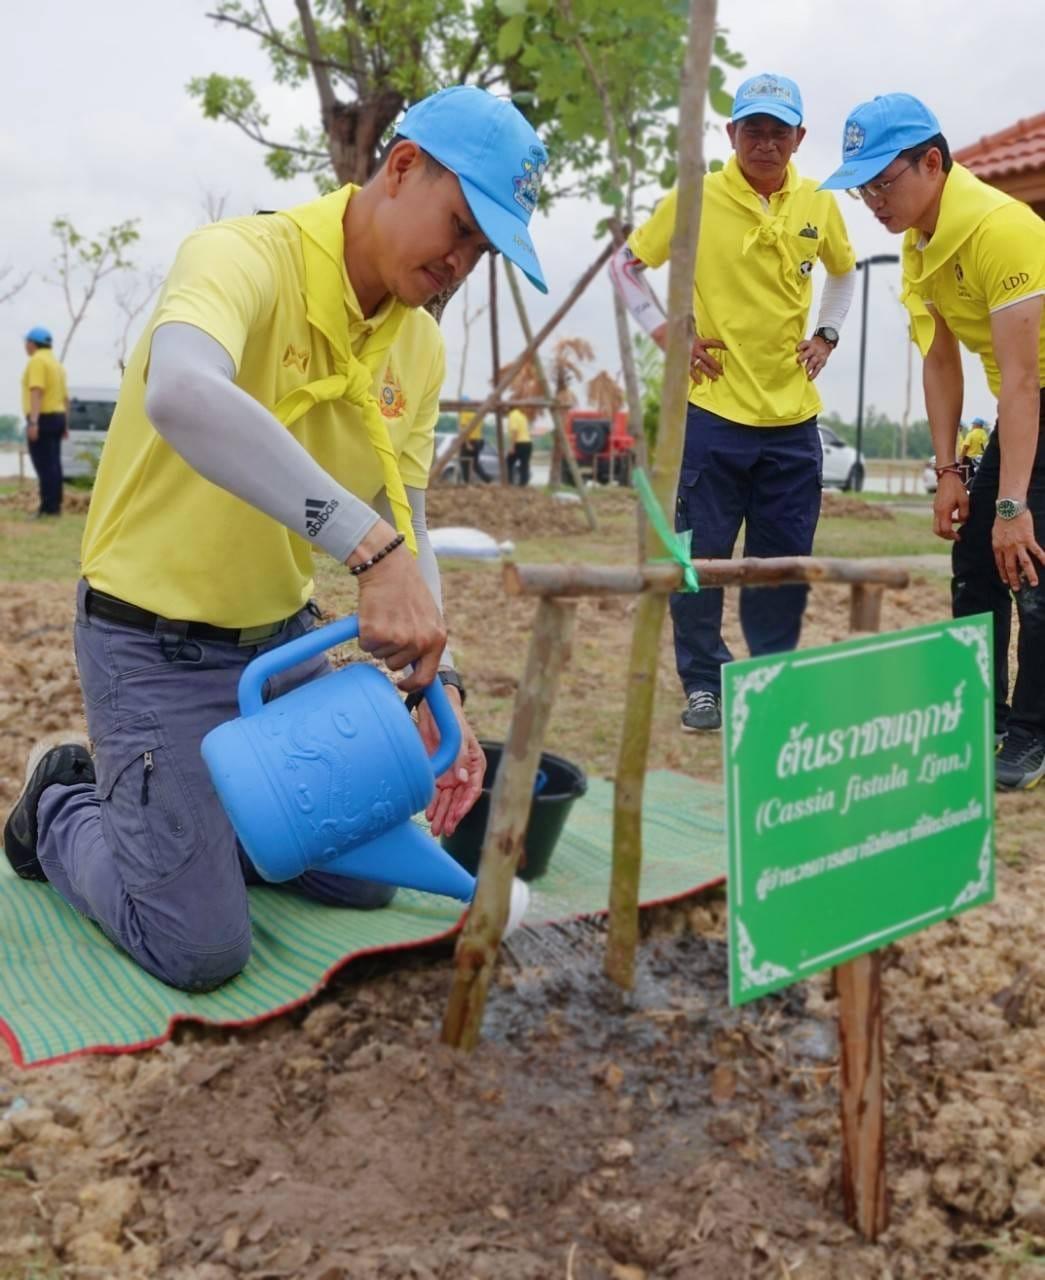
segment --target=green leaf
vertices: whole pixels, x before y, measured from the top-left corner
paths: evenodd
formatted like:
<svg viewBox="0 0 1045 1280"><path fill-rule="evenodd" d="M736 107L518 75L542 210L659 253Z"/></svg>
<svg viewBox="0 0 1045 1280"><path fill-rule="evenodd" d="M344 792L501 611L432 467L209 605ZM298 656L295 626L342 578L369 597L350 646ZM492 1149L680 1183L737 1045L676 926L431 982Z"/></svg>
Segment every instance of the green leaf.
<svg viewBox="0 0 1045 1280"><path fill-rule="evenodd" d="M528 0L496 0L496 7L503 17L508 18L516 16L525 16L528 8Z"/></svg>
<svg viewBox="0 0 1045 1280"><path fill-rule="evenodd" d="M497 53L500 58L506 60L512 58L519 50L522 45L525 27L525 15L517 14L508 19L501 27L497 39Z"/></svg>
<svg viewBox="0 0 1045 1280"><path fill-rule="evenodd" d="M718 172L724 168L724 162L720 159L715 158L710 161L708 165L708 172Z"/></svg>

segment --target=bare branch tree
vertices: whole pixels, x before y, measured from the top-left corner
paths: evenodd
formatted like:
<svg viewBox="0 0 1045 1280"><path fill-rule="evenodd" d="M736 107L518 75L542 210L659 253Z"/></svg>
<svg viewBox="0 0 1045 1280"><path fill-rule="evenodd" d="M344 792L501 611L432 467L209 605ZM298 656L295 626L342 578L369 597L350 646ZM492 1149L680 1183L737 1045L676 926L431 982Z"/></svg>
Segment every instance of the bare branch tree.
<svg viewBox="0 0 1045 1280"><path fill-rule="evenodd" d="M229 193L218 193L209 188L202 193L201 206L206 217L208 223L219 222L224 216Z"/></svg>
<svg viewBox="0 0 1045 1280"><path fill-rule="evenodd" d="M466 277L461 289L463 308L462 324L463 330L463 340L457 391L458 399L463 397L464 391L471 327L484 313L488 308L488 304L484 303L473 311L469 313L468 298L468 280Z"/></svg>
<svg viewBox="0 0 1045 1280"><path fill-rule="evenodd" d="M19 293L26 285L31 277L31 272L26 272L22 278L7 286L0 293L0 303L7 302ZM0 282L4 281L14 268L8 266L0 268Z"/></svg>
<svg viewBox="0 0 1045 1280"><path fill-rule="evenodd" d="M151 268L144 276L134 275L124 287L116 286L114 290L115 301L124 318L124 325L116 346L117 357L116 361L121 377L125 371L127 355L132 327L135 321L147 307L158 291L164 280L164 273L156 268Z"/></svg>
<svg viewBox="0 0 1045 1280"><path fill-rule="evenodd" d="M58 279L49 282L61 287L71 323L58 358L64 363L73 338L102 280L115 272L129 269L134 265L124 255L126 249L140 238L136 218L113 225L92 240L79 233L67 218L55 218L51 228L59 243L59 253L55 261L58 271Z"/></svg>

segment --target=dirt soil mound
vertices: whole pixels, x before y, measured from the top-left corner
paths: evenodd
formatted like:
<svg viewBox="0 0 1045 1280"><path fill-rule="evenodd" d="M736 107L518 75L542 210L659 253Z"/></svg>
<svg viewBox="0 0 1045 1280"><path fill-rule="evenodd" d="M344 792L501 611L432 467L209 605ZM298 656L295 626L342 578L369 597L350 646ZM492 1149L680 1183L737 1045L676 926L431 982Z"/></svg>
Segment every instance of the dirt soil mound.
<svg viewBox="0 0 1045 1280"><path fill-rule="evenodd" d="M821 515L825 517L846 517L867 520L895 520L894 514L887 505L868 502L830 491L825 491L822 496Z"/></svg>
<svg viewBox="0 0 1045 1280"><path fill-rule="evenodd" d="M429 491L427 498L428 525L433 529L460 525L478 528L498 540L582 535L588 532L581 502L553 498L542 489L481 485L464 486L436 486ZM599 494L599 512L633 510L634 498L630 492L610 491Z"/></svg>

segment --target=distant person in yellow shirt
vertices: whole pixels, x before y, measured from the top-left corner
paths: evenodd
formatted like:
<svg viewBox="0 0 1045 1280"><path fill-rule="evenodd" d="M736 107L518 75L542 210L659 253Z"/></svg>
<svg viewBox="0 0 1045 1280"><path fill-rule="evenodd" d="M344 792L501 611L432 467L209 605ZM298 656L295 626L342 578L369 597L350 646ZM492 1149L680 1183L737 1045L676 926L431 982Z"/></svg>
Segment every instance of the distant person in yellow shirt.
<svg viewBox="0 0 1045 1280"><path fill-rule="evenodd" d="M17 875L49 884L152 975L176 987L199 991L216 986L244 968L252 945L246 886L259 878L241 851L201 757L200 741L216 725L237 716L237 684L247 662L314 629L313 553L321 547L357 578L360 645L397 673L413 667L399 687L415 693L439 676L460 721L463 746L455 762L440 778L428 814L434 835L451 832L480 796L486 761L462 710L465 693L447 647L438 566L426 531L425 497L445 362L442 336L424 304L467 276L486 252L500 251L545 290L528 227L548 157L535 132L511 103L475 87L457 85L411 106L372 178L283 212L212 223L185 240L125 374L98 472L84 536L75 647L93 753L69 736L37 745L28 762L25 786L4 828L4 850ZM393 895L389 886L311 870L284 886L333 906L383 907ZM331 787L301 795L314 823L334 831L353 826L380 797L354 794L355 779L331 775ZM329 667L321 656L272 678L269 697L321 676ZM430 754L439 734L424 704L417 725Z"/></svg>
<svg viewBox="0 0 1045 1280"><path fill-rule="evenodd" d="M990 437L988 425L982 418L977 417L973 419L972 423L962 439L959 454L959 459L965 459L977 462L982 458Z"/></svg>
<svg viewBox="0 0 1045 1280"><path fill-rule="evenodd" d="M26 418L26 438L31 461L38 478L40 501L36 517L55 517L61 514L64 481L61 459L61 444L66 436L69 404L65 370L53 354L53 336L46 327L36 326L25 335L25 349L29 358L22 377L22 408Z"/></svg>
<svg viewBox="0 0 1045 1280"><path fill-rule="evenodd" d="M477 477L484 483L490 483L493 479L482 466L481 455L484 442L483 422L473 413L462 411L459 415L459 430L465 430L471 424L467 437L461 448L461 473L463 482L468 485L471 481L473 467ZM463 400L471 400L466 395Z"/></svg>
<svg viewBox="0 0 1045 1280"><path fill-rule="evenodd" d="M509 412L507 425L509 434L510 446L507 462L509 484L517 484L526 488L530 482L530 469L532 450L532 438L530 428L530 422L533 410L515 407Z"/></svg>
<svg viewBox="0 0 1045 1280"><path fill-rule="evenodd" d="M693 556L730 558L742 523L745 527L744 555L767 557L810 554L820 510L823 459L816 419L822 404L813 383L836 348L855 285L855 259L836 200L799 175L792 160L804 137L802 97L795 82L779 74L758 74L740 84L727 130L734 152L723 170L705 176L693 304L697 336L692 346L690 396L676 514L677 529L691 529ZM732 656L721 635L722 589L703 589L698 593L671 596L677 668L687 700L680 723L686 733L721 728L721 668ZM644 274L668 260L678 192L673 190L611 260L611 276L635 318L663 348L667 323ZM740 621L752 656L794 649L798 643L808 587L791 586L768 590L745 588L740 593ZM828 273L817 320L809 333L814 268L819 261Z"/></svg>
<svg viewBox="0 0 1045 1280"><path fill-rule="evenodd" d="M855 107L844 124L842 165L823 185L856 191L882 227L903 237L903 299L910 313L912 336L923 356L923 388L936 457L938 484L934 505L934 532L953 544L952 603L956 618L991 611L994 624L996 782L1003 789L1036 787L1045 773L1045 534L1045 223L1025 204L979 180L953 159L935 114L922 102L909 94L890 93ZM955 441L965 389L959 344L980 357L989 385L998 402L998 419L968 492L955 457ZM1012 603L1014 593L1020 620L1017 672L1010 709L1008 659ZM964 452L983 422L966 437Z"/></svg>

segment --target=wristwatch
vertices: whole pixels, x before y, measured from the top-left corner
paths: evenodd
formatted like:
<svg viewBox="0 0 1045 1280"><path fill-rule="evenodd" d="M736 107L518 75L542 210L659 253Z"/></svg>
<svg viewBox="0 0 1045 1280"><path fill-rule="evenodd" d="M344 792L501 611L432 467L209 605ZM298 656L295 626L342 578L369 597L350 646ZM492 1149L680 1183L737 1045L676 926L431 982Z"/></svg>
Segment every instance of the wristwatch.
<svg viewBox="0 0 1045 1280"><path fill-rule="evenodd" d="M442 685L455 687L459 694L462 708L466 700L466 692L461 678L457 672L451 669L438 670L437 676ZM415 690L406 697L406 709L412 712L423 699L423 691Z"/></svg>
<svg viewBox="0 0 1045 1280"><path fill-rule="evenodd" d="M1013 520L1028 510L1028 504L1024 501L1007 498L1003 498L996 501L996 514L999 519L1007 521Z"/></svg>
<svg viewBox="0 0 1045 1280"><path fill-rule="evenodd" d="M833 348L837 346L839 341L839 333L835 328L828 326L823 326L815 330L814 336L822 338L826 342Z"/></svg>

